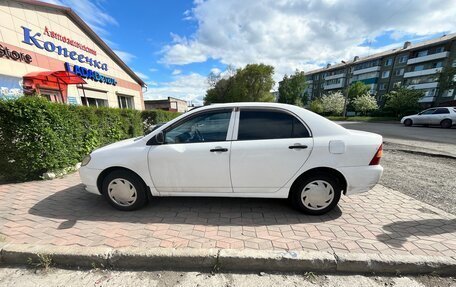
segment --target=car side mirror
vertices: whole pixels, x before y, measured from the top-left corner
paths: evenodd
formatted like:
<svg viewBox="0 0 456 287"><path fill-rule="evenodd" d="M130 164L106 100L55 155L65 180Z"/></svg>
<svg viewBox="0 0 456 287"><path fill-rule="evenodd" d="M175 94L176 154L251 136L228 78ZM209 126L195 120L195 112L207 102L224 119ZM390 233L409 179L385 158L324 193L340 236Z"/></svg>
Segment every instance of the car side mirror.
<svg viewBox="0 0 456 287"><path fill-rule="evenodd" d="M152 137L148 140L147 145L151 146L154 145L159 145L164 144L165 140L164 139L164 135L163 130L156 134L156 135Z"/></svg>
<svg viewBox="0 0 456 287"><path fill-rule="evenodd" d="M163 131L160 131L159 133L155 135L157 145L158 144L163 144L165 140L164 138L164 134Z"/></svg>

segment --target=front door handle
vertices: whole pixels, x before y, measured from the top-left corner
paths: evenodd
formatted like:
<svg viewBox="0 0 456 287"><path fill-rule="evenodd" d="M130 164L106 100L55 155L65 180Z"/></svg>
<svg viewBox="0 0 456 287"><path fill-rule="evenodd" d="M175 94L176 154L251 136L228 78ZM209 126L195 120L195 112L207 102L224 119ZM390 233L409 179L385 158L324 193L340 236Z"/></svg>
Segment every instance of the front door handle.
<svg viewBox="0 0 456 287"><path fill-rule="evenodd" d="M293 145L288 147L290 148L288 149L305 149L309 147L306 145Z"/></svg>
<svg viewBox="0 0 456 287"><path fill-rule="evenodd" d="M229 150L226 148L213 148L215 149L210 149L210 152L226 152Z"/></svg>

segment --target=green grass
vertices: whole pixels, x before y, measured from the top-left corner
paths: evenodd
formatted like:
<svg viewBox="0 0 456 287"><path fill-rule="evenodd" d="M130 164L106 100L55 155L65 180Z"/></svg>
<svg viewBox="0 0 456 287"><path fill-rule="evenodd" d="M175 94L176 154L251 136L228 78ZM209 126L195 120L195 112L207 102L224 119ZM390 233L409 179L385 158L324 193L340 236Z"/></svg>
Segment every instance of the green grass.
<svg viewBox="0 0 456 287"><path fill-rule="evenodd" d="M328 116L327 118L333 121L353 121L372 122L376 122L395 121L399 121L398 118L394 117L380 117L360 116L345 117L341 116Z"/></svg>

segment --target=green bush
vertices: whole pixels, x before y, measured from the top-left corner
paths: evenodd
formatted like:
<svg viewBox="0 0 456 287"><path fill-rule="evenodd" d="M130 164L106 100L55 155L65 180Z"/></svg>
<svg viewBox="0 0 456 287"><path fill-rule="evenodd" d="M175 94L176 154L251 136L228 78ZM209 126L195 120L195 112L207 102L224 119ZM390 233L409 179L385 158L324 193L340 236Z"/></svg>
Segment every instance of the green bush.
<svg viewBox="0 0 456 287"><path fill-rule="evenodd" d="M22 97L16 100L0 100L0 177L12 181L19 181L37 179L45 172L66 168L80 162L83 156L89 153L96 148L122 139L134 137L143 134L141 115L139 111L108 108L98 108L66 105L50 102L40 97Z"/></svg>
<svg viewBox="0 0 456 287"><path fill-rule="evenodd" d="M180 113L161 110L155 109L157 110L146 110L141 112L142 122L143 122L144 132L147 132L150 127L157 124L167 122L175 118L180 115Z"/></svg>

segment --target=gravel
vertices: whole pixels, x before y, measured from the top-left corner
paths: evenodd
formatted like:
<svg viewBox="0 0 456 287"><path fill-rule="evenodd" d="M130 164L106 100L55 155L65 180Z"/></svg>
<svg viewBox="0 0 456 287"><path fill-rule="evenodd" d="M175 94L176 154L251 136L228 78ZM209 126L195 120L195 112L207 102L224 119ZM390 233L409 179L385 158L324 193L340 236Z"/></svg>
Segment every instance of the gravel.
<svg viewBox="0 0 456 287"><path fill-rule="evenodd" d="M451 213L456 214L456 182L455 178L456 168L456 159L417 154L404 151L404 146L391 144L384 144L384 156L381 163L384 168L384 173L380 183L384 186L396 190L441 209Z"/></svg>

